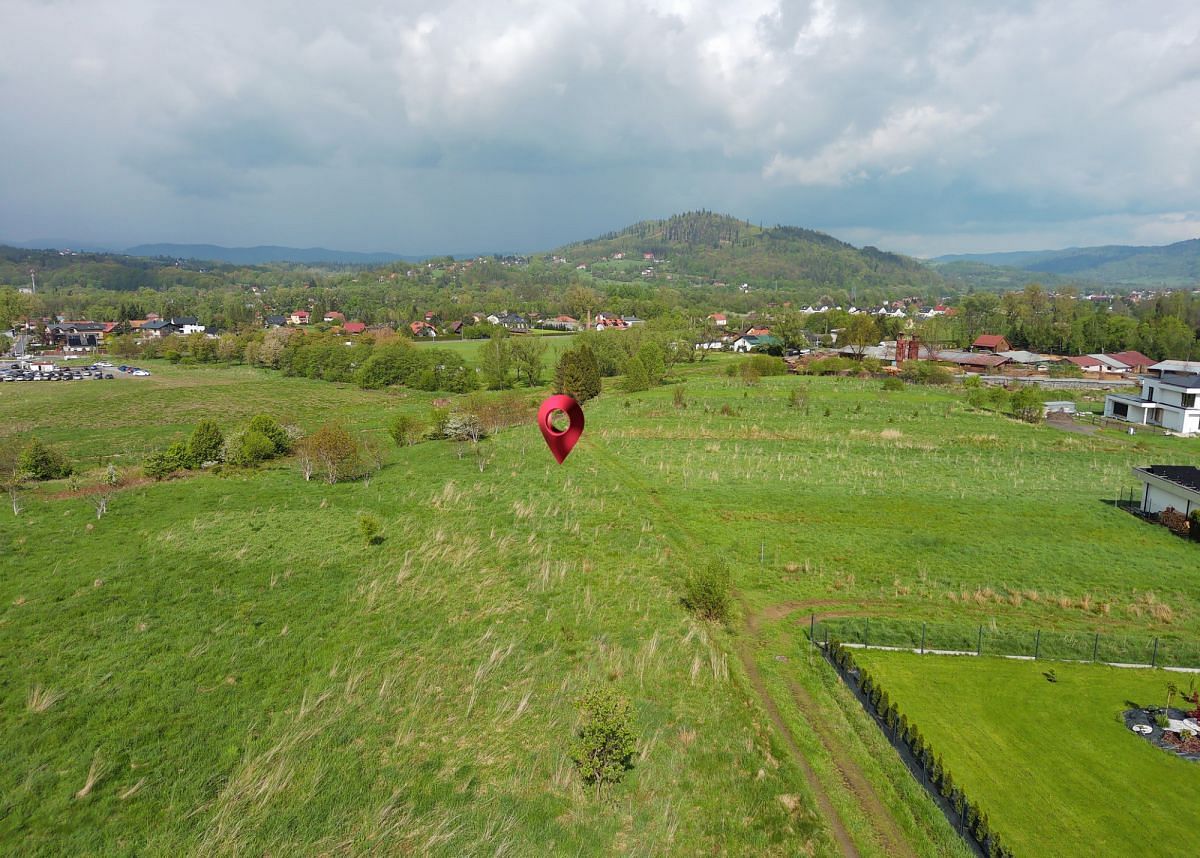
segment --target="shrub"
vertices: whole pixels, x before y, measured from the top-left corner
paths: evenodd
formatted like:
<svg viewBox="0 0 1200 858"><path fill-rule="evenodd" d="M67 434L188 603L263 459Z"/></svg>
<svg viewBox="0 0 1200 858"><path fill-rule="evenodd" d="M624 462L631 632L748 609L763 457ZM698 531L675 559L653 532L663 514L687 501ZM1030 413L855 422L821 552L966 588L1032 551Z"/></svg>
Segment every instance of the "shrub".
<svg viewBox="0 0 1200 858"><path fill-rule="evenodd" d="M18 469L33 480L48 480L65 478L72 474L73 467L61 452L34 438L23 450L18 460Z"/></svg>
<svg viewBox="0 0 1200 858"><path fill-rule="evenodd" d="M1189 520L1190 524L1189 533L1192 540L1200 542L1200 509L1192 511Z"/></svg>
<svg viewBox="0 0 1200 858"><path fill-rule="evenodd" d="M571 756L585 782L595 785L598 791L606 784L619 782L626 771L632 768L632 761L636 748L637 737L630 700L612 687L594 687L587 690L577 701L582 717L582 725L572 745Z"/></svg>
<svg viewBox="0 0 1200 858"><path fill-rule="evenodd" d="M756 369L759 376L777 376L787 374L787 365L781 358L766 354L754 354L748 359L748 364Z"/></svg>
<svg viewBox="0 0 1200 858"><path fill-rule="evenodd" d="M186 442L181 440L174 442L164 450L149 456L143 465L143 469L146 475L156 480L161 480L181 470L186 470L189 466L189 460Z"/></svg>
<svg viewBox="0 0 1200 858"><path fill-rule="evenodd" d="M1044 417L1043 397L1036 385L1024 385L1011 396L1011 404L1014 416L1025 422L1032 423L1040 423Z"/></svg>
<svg viewBox="0 0 1200 858"><path fill-rule="evenodd" d="M682 386L676 386L673 391L673 403L676 408L682 409L686 409L687 405L686 396L686 388Z"/></svg>
<svg viewBox="0 0 1200 858"><path fill-rule="evenodd" d="M231 444L228 453L228 461L237 466L250 467L274 457L276 448L272 440L262 433L250 428Z"/></svg>
<svg viewBox="0 0 1200 858"><path fill-rule="evenodd" d="M555 372L554 389L556 393L570 395L582 404L600 394L601 390L601 373L599 364L594 353L588 345L582 344L577 348L563 352L558 361Z"/></svg>
<svg viewBox="0 0 1200 858"><path fill-rule="evenodd" d="M361 513L358 517L358 525L360 533L363 537L364 541L369 545L378 545L383 542L382 527L381 523L377 517L373 515L365 513Z"/></svg>
<svg viewBox="0 0 1200 858"><path fill-rule="evenodd" d="M401 414L395 417L389 426L388 431L397 446L409 446L415 444L421 437L423 425L418 419L410 415Z"/></svg>
<svg viewBox="0 0 1200 858"><path fill-rule="evenodd" d="M809 394L808 387L803 385L790 389L788 396L788 403L789 407L803 409L807 412Z"/></svg>
<svg viewBox="0 0 1200 858"><path fill-rule="evenodd" d="M198 467L207 463L221 461L225 443L224 438L216 422L210 419L205 419L198 424L189 439L187 446L187 462L194 467Z"/></svg>
<svg viewBox="0 0 1200 858"><path fill-rule="evenodd" d="M955 379L949 370L931 361L908 361L903 366L901 374L904 379L918 384L935 385L949 385Z"/></svg>
<svg viewBox="0 0 1200 858"><path fill-rule="evenodd" d="M645 365L639 356L633 356L627 363L625 369L625 378L622 387L627 391L632 392L648 390L651 382L649 374Z"/></svg>
<svg viewBox="0 0 1200 858"><path fill-rule="evenodd" d="M332 484L345 479L351 479L359 475L362 463L360 446L344 427L338 424L332 423L323 426L303 441L303 453L322 474L327 483Z"/></svg>
<svg viewBox="0 0 1200 858"><path fill-rule="evenodd" d="M712 561L704 565L691 569L685 577L683 601L685 606L704 619L722 622L728 618L731 604L731 576L727 567L719 561Z"/></svg>
<svg viewBox="0 0 1200 858"><path fill-rule="evenodd" d="M430 414L430 423L427 437L432 440L442 440L445 436L445 430L450 414L449 410L445 408L432 408Z"/></svg>
<svg viewBox="0 0 1200 858"><path fill-rule="evenodd" d="M749 362L746 362L740 365L740 373L743 383L747 386L755 386L761 377L761 373L755 365Z"/></svg>
<svg viewBox="0 0 1200 858"><path fill-rule="evenodd" d="M287 432L272 416L265 414L258 414L250 421L248 429L265 437L271 442L274 455L284 455L291 449L291 440Z"/></svg>
<svg viewBox="0 0 1200 858"><path fill-rule="evenodd" d="M885 391L901 391L905 389L905 384L903 380L894 376L890 376L883 381L882 389Z"/></svg>

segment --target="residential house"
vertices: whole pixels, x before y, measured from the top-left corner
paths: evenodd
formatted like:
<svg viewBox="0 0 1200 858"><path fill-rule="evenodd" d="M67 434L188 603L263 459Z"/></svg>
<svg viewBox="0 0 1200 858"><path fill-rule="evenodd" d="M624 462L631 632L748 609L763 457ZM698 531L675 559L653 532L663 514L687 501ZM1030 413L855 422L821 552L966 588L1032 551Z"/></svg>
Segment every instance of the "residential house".
<svg viewBox="0 0 1200 858"><path fill-rule="evenodd" d="M182 329L171 320L156 319L145 322L138 330L141 338L160 338L180 333Z"/></svg>
<svg viewBox="0 0 1200 858"><path fill-rule="evenodd" d="M1135 350L1131 350L1108 354L1107 356L1116 360L1124 364L1129 367L1129 371L1133 373L1145 373L1155 364L1154 360Z"/></svg>
<svg viewBox="0 0 1200 858"><path fill-rule="evenodd" d="M464 326L463 320L455 320L449 324L448 328L452 335L460 335Z"/></svg>
<svg viewBox="0 0 1200 858"><path fill-rule="evenodd" d="M102 345L105 337L114 333L120 325L115 322L68 321L49 325L46 330L47 344L67 352L80 352L96 348Z"/></svg>
<svg viewBox="0 0 1200 858"><path fill-rule="evenodd" d="M276 328L285 326L287 323L287 318L282 315L267 315L264 320L264 327L269 328Z"/></svg>
<svg viewBox="0 0 1200 858"><path fill-rule="evenodd" d="M1116 393L1106 395L1104 416L1140 425L1157 426L1182 435L1194 435L1200 433L1200 374L1187 375L1169 372L1159 377L1143 376L1141 396Z"/></svg>
<svg viewBox="0 0 1200 858"><path fill-rule="evenodd" d="M414 337L423 337L430 338L438 336L436 330L431 324L424 321L415 321L410 324L410 329Z"/></svg>
<svg viewBox="0 0 1200 858"><path fill-rule="evenodd" d="M751 326L744 334L746 336L754 336L756 337L771 336L771 330L768 326Z"/></svg>
<svg viewBox="0 0 1200 858"><path fill-rule="evenodd" d="M1156 465L1147 467L1134 467L1132 471L1144 484L1141 512L1148 514L1156 514L1168 508L1172 508L1186 516L1196 509L1200 509L1200 468L1188 466Z"/></svg>
<svg viewBox="0 0 1200 858"><path fill-rule="evenodd" d="M310 313L306 310L300 309L292 312L289 316L288 322L293 325L306 325L310 323Z"/></svg>
<svg viewBox="0 0 1200 858"><path fill-rule="evenodd" d="M713 313L706 318L713 323L717 327L725 327L727 324L727 318L725 314L719 313Z"/></svg>
<svg viewBox="0 0 1200 858"><path fill-rule="evenodd" d="M1164 360L1150 366L1147 371L1150 376L1161 377L1171 375L1189 375L1200 374L1200 361L1190 361Z"/></svg>
<svg viewBox="0 0 1200 858"><path fill-rule="evenodd" d="M972 343L971 350L979 352L987 352L993 354L1012 350L1012 346L1003 335L982 334Z"/></svg>
<svg viewBox="0 0 1200 858"><path fill-rule="evenodd" d="M338 311L329 311L324 314L323 319L324 323L342 323L346 321L344 314Z"/></svg>
<svg viewBox="0 0 1200 858"><path fill-rule="evenodd" d="M350 321L344 323L341 327L342 332L349 335L355 335L362 334L366 329L366 324L361 321Z"/></svg>
<svg viewBox="0 0 1200 858"><path fill-rule="evenodd" d="M773 336L768 333L761 335L745 334L735 340L731 345L731 350L738 353L747 353L759 348L767 348L773 346L778 346L782 347L783 343L779 338Z"/></svg>
<svg viewBox="0 0 1200 858"><path fill-rule="evenodd" d="M634 315L629 316L622 316L621 319L627 327L632 327L644 324L644 321Z"/></svg>
<svg viewBox="0 0 1200 858"><path fill-rule="evenodd" d="M598 331L608 330L612 329L617 330L623 330L629 327L622 318L613 314L605 313L598 313L594 318L593 325L594 329Z"/></svg>
<svg viewBox="0 0 1200 858"><path fill-rule="evenodd" d="M497 324L515 333L527 333L530 329L529 321L524 317L520 315L506 312L496 317L496 321L492 324ZM490 322L493 317L489 317Z"/></svg>
<svg viewBox="0 0 1200 858"><path fill-rule="evenodd" d="M1110 356L1101 354L1090 354L1088 355L1066 357L1068 361L1080 367L1084 372L1124 374L1129 372L1130 367L1122 362Z"/></svg>
<svg viewBox="0 0 1200 858"><path fill-rule="evenodd" d="M581 327L578 319L565 314L561 314L543 321L542 320L541 327L546 329L576 331Z"/></svg>

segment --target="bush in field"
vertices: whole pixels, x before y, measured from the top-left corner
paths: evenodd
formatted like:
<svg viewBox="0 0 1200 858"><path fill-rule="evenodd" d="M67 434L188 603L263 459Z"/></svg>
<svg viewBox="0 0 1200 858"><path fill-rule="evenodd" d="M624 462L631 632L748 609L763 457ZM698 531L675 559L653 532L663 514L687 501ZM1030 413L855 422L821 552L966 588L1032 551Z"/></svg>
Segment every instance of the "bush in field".
<svg viewBox="0 0 1200 858"><path fill-rule="evenodd" d="M323 426L301 442L299 453L307 478L315 470L330 484L358 476L361 468L361 449L359 444L344 427L334 422Z"/></svg>
<svg viewBox="0 0 1200 858"><path fill-rule="evenodd" d="M64 478L72 475L73 467L61 452L35 438L22 450L17 463L19 472L34 480L48 480Z"/></svg>
<svg viewBox="0 0 1200 858"><path fill-rule="evenodd" d="M253 417L248 426L249 431L256 432L270 440L275 455L283 455L290 451L292 443L287 431L272 417L266 414L260 414Z"/></svg>
<svg viewBox="0 0 1200 858"><path fill-rule="evenodd" d="M187 443L181 440L174 442L164 450L150 455L142 466L146 475L156 480L162 480L179 471L188 469L190 465Z"/></svg>
<svg viewBox="0 0 1200 858"><path fill-rule="evenodd" d="M410 415L401 414L394 418L388 428L389 433L397 446L407 446L415 444L421 437L423 430L423 425L421 421Z"/></svg>
<svg viewBox="0 0 1200 858"><path fill-rule="evenodd" d="M633 356L627 363L625 369L625 376L623 387L626 391L632 392L648 390L650 384L650 378L646 368L639 356Z"/></svg>
<svg viewBox="0 0 1200 858"><path fill-rule="evenodd" d="M917 384L936 385L942 386L951 384L955 378L949 370L931 361L907 361L902 368L901 374L904 379Z"/></svg>
<svg viewBox="0 0 1200 858"><path fill-rule="evenodd" d="M1040 423L1044 417L1043 398L1038 388L1034 385L1024 385L1011 396L1011 405L1014 416L1025 422L1032 423Z"/></svg>
<svg viewBox="0 0 1200 858"><path fill-rule="evenodd" d="M560 357L555 371L554 388L556 393L570 395L582 404L600 394L601 390L601 371L595 355L587 344L582 344L577 348L564 351Z"/></svg>
<svg viewBox="0 0 1200 858"><path fill-rule="evenodd" d="M903 391L905 388L905 384L903 380L894 376L890 376L883 381L882 388L885 391Z"/></svg>
<svg viewBox="0 0 1200 858"><path fill-rule="evenodd" d="M273 458L276 454L276 447L272 440L262 433L253 429L249 429L239 437L233 440L229 447L227 454L227 461L232 464L244 467L251 467L259 463Z"/></svg>
<svg viewBox="0 0 1200 858"><path fill-rule="evenodd" d="M772 356L767 354L754 354L749 358L748 362L757 372L759 376L774 376L785 375L787 372L787 365L781 358Z"/></svg>
<svg viewBox="0 0 1200 858"><path fill-rule="evenodd" d="M704 565L691 569L685 577L683 585L683 601L686 607L702 618L719 622L725 621L730 613L732 582L728 568L720 561L712 561Z"/></svg>
<svg viewBox="0 0 1200 858"><path fill-rule="evenodd" d="M379 520L376 516L362 512L358 517L358 521L359 531L367 545L380 545L383 541L382 526Z"/></svg>
<svg viewBox="0 0 1200 858"><path fill-rule="evenodd" d="M604 785L619 782L626 771L632 768L637 736L630 700L612 687L602 686L588 689L577 701L583 722L571 748L571 756L584 781L597 787L597 793Z"/></svg>
<svg viewBox="0 0 1200 858"><path fill-rule="evenodd" d="M210 419L205 419L198 424L189 439L187 446L187 455L188 463L193 467L198 467L210 462L221 462L225 444L225 440L216 422Z"/></svg>

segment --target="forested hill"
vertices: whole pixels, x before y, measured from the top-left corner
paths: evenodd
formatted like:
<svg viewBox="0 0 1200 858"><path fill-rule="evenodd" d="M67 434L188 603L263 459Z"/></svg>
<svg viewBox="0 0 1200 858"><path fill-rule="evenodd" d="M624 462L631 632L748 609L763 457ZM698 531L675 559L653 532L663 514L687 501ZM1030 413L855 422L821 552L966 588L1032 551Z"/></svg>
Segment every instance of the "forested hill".
<svg viewBox="0 0 1200 858"><path fill-rule="evenodd" d="M1162 246L1133 246L1115 245L1074 248L1051 251L1029 251L987 254L964 254L940 257L932 261L937 266L970 263L1064 276L1074 280L1113 284L1156 286L1179 286L1200 283L1200 238Z"/></svg>
<svg viewBox="0 0 1200 858"><path fill-rule="evenodd" d="M592 264L624 254L626 260L642 261L645 253L666 261L674 272L729 282L747 282L761 286L795 286L831 289L912 287L916 291L943 288L942 277L913 258L868 247L860 249L821 232L790 226L762 227L724 215L700 211L671 216L664 220L645 220L617 232L569 245L557 251L573 262Z"/></svg>

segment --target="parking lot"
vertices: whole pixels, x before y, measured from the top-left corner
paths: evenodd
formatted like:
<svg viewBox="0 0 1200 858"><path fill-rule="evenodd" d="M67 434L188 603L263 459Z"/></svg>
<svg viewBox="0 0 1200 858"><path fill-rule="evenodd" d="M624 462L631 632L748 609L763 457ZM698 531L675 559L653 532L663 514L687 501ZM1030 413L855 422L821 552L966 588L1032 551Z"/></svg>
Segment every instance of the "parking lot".
<svg viewBox="0 0 1200 858"><path fill-rule="evenodd" d="M0 382L76 381L93 380L111 380L119 377L136 376L149 376L149 372L138 367L125 365L115 366L108 362L100 362L88 365L71 366L38 361L0 361Z"/></svg>

